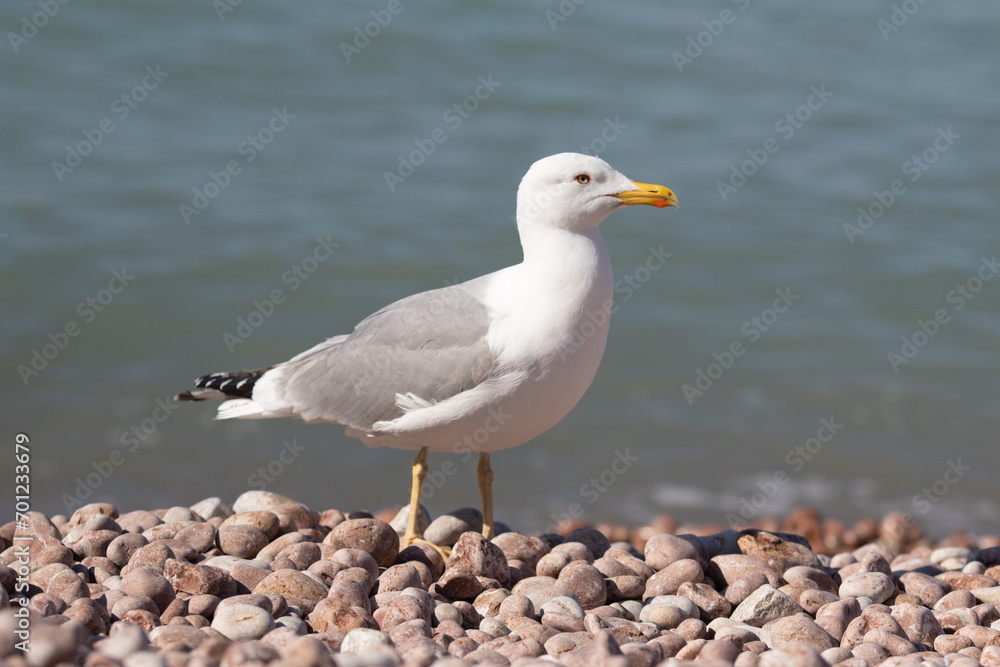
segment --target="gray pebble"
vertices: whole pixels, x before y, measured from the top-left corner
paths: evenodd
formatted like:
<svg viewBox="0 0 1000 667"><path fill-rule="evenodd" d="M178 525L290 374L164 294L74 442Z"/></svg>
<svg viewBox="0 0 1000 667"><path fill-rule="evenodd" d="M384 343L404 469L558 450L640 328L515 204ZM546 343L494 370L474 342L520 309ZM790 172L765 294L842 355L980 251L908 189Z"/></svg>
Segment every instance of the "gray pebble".
<svg viewBox="0 0 1000 667"><path fill-rule="evenodd" d="M424 532L424 538L430 542L442 546L453 546L464 532L476 532L482 529L483 520L482 513L477 508L465 507L440 516L429 524Z"/></svg>
<svg viewBox="0 0 1000 667"><path fill-rule="evenodd" d="M461 611L453 604L449 603L439 602L434 609L434 616L438 624L447 621L451 621L456 623L461 626L464 618Z"/></svg>
<svg viewBox="0 0 1000 667"><path fill-rule="evenodd" d="M756 627L761 627L768 622L782 617L789 616L804 611L800 605L784 593L767 584L763 584L741 602L731 614L731 619L736 622L743 623Z"/></svg>
<svg viewBox="0 0 1000 667"><path fill-rule="evenodd" d="M275 620L275 626L279 628L283 627L292 629L296 634L303 635L307 634L308 628L304 620L298 616L286 615Z"/></svg>
<svg viewBox="0 0 1000 667"><path fill-rule="evenodd" d="M171 523L185 521L200 521L200 517L194 513L188 508L176 506L167 510L162 518L163 523Z"/></svg>
<svg viewBox="0 0 1000 667"><path fill-rule="evenodd" d="M596 529L590 528L584 528L572 531L566 538L566 543L575 542L582 543L590 552L595 560L603 555L611 546L609 541L605 535Z"/></svg>
<svg viewBox="0 0 1000 667"><path fill-rule="evenodd" d="M676 607L685 613L686 617L696 619L700 618L700 611L693 601L686 597L677 595L665 595L652 598L646 601L646 606L649 607L664 605L671 605Z"/></svg>
<svg viewBox="0 0 1000 667"><path fill-rule="evenodd" d="M410 506L405 504L388 524L397 532L401 538L405 533L409 517ZM418 535L425 535L425 531L431 522L429 513L423 505L419 504L416 530Z"/></svg>
<svg viewBox="0 0 1000 667"><path fill-rule="evenodd" d="M637 600L624 600L620 604L627 614L631 621L639 621L642 609L644 609L643 603Z"/></svg>

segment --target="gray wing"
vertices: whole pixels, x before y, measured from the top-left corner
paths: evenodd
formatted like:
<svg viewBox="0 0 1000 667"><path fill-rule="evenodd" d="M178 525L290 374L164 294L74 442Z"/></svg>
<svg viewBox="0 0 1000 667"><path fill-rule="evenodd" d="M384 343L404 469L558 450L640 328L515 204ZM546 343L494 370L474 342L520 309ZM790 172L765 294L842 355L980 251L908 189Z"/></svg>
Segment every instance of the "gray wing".
<svg viewBox="0 0 1000 667"><path fill-rule="evenodd" d="M334 338L279 366L286 402L302 419L332 421L365 431L378 421L395 419L404 413L396 404L396 395L411 393L427 402L439 402L476 386L490 377L495 361L486 341L490 320L489 312L481 302L460 286L451 286L411 296L391 304L362 321L350 335Z"/></svg>

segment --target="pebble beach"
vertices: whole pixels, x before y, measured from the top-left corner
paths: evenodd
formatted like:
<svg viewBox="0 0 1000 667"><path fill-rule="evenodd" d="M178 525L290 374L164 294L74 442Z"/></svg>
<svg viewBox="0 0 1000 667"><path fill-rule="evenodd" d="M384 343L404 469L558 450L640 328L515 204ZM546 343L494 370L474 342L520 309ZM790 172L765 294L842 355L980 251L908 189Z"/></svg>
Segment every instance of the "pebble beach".
<svg viewBox="0 0 1000 667"><path fill-rule="evenodd" d="M903 515L894 514L846 525L807 508L740 528L680 525L666 515L641 528L564 522L552 533L525 536L497 523L498 536L489 542L479 533L481 514L468 508L420 521L429 540L446 548L447 557L425 542L400 548L407 511L315 511L291 499L265 491L249 491L230 504L213 497L187 507L122 512L105 502L82 506L70 516L29 513L22 524L6 523L0 530L0 660L10 666L193 667L276 665L315 667L470 665L651 667L655 665L755 666L1000 665L1000 535L973 536L962 532L934 542Z"/></svg>

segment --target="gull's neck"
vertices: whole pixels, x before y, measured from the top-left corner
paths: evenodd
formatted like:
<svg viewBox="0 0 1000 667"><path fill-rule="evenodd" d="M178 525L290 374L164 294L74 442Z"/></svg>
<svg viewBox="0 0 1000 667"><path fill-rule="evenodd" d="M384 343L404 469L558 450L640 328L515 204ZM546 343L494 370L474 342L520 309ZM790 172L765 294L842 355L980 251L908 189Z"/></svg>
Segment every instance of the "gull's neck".
<svg viewBox="0 0 1000 667"><path fill-rule="evenodd" d="M519 231L524 255L522 270L531 275L535 289L549 291L563 299L566 305L574 306L593 305L611 298L613 284L611 264L606 247L597 228L580 232L530 225L522 225Z"/></svg>

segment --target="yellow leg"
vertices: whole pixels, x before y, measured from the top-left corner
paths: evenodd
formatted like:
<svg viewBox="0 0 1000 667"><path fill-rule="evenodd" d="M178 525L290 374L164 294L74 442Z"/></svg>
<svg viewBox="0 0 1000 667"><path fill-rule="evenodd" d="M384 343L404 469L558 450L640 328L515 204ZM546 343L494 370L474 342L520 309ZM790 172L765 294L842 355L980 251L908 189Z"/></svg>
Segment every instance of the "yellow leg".
<svg viewBox="0 0 1000 667"><path fill-rule="evenodd" d="M481 452L477 472L482 499L483 513L483 534L486 539L492 539L496 535L493 522L492 489L493 473L490 464L490 454L487 452Z"/></svg>
<svg viewBox="0 0 1000 667"><path fill-rule="evenodd" d="M422 484L428 473L427 456L429 450L425 447L419 450L414 462L412 470L412 481L408 520L403 542L404 547L411 545L422 536L417 534L417 524L419 516L419 502Z"/></svg>

